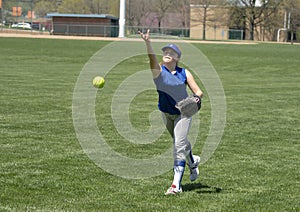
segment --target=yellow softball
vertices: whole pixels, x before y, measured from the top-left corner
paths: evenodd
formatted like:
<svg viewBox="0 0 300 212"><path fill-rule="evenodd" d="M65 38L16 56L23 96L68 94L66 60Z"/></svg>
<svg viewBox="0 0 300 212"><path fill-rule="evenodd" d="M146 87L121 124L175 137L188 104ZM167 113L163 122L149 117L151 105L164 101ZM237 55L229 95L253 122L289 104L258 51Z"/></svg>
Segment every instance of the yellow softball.
<svg viewBox="0 0 300 212"><path fill-rule="evenodd" d="M96 76L93 80L93 86L96 88L103 88L105 83L105 79L104 78L100 76Z"/></svg>

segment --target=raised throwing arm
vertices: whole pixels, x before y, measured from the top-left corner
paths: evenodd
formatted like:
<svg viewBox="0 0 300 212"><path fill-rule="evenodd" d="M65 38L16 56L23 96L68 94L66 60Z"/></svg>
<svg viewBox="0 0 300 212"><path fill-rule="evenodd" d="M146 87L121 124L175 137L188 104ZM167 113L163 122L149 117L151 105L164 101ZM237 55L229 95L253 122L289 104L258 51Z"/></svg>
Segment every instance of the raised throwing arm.
<svg viewBox="0 0 300 212"><path fill-rule="evenodd" d="M150 62L150 67L152 72L153 78L157 78L160 74L161 70L161 66L159 64L153 49L151 44L150 37L150 31L149 28L145 34L140 31L138 31L138 32L143 40L145 41L146 46L148 55Z"/></svg>

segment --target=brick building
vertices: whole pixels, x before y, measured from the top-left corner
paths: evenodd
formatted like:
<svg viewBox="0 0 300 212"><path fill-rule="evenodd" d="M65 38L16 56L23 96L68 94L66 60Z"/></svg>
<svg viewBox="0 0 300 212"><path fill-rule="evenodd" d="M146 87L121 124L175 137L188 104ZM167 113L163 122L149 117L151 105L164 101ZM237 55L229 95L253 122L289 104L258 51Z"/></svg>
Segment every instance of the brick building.
<svg viewBox="0 0 300 212"><path fill-rule="evenodd" d="M229 11L230 8L226 7L220 7L212 5L206 8L202 5L190 5L190 37L196 39L203 39L204 25L203 27L205 12L206 16L205 39L210 40L222 40L235 39L242 40L250 38L249 26L245 24L244 29L236 29L229 25L229 18L230 20ZM254 40L265 41L272 41L276 40L277 30L278 32L278 27L274 26L266 28L259 25L255 27L254 36ZM281 38L285 39L286 35L286 31L282 31L280 35ZM283 17L282 10L277 14ZM240 18L243 19L243 17Z"/></svg>
<svg viewBox="0 0 300 212"><path fill-rule="evenodd" d="M206 8L202 5L190 5L190 37L196 39L203 39L204 33L204 27L203 22L205 12L206 14L205 39L210 40L227 40L229 37L229 28L227 22L228 17L227 12L229 11L225 8L221 8L213 5Z"/></svg>

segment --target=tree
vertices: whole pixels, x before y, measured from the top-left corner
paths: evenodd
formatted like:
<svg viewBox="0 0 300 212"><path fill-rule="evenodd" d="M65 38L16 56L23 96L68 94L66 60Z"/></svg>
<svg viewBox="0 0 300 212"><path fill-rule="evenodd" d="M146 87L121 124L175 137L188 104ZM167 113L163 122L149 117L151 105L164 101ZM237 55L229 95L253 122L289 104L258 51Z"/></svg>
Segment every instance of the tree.
<svg viewBox="0 0 300 212"><path fill-rule="evenodd" d="M62 0L62 2L58 9L60 13L68 13L89 14L112 14L110 15L118 16L119 8L119 0L109 0L111 1L103 0Z"/></svg>
<svg viewBox="0 0 300 212"><path fill-rule="evenodd" d="M120 2L119 0L109 0L108 3L108 10L107 14L110 14L118 17L119 16L119 12ZM106 1L108 0L104 0Z"/></svg>
<svg viewBox="0 0 300 212"><path fill-rule="evenodd" d="M108 10L108 3L107 1L99 0L88 0L90 1L86 1L86 5L90 8L90 12L93 14L97 14L106 13Z"/></svg>
<svg viewBox="0 0 300 212"><path fill-rule="evenodd" d="M217 7L217 6L221 6L225 3L224 2L216 0L194 0L191 2L195 4L199 7L202 8L201 13L199 13L200 20L202 24L202 39L205 40L206 40L206 36L207 26L208 22L214 22L216 21L215 18L217 14L211 14L210 11L211 9Z"/></svg>
<svg viewBox="0 0 300 212"><path fill-rule="evenodd" d="M202 39L205 40L206 40L206 35L207 19L207 13L208 9L210 6L210 0L194 0L193 2L198 5L201 9L202 7L202 13L199 14L199 16L202 20L201 19L202 27Z"/></svg>
<svg viewBox="0 0 300 212"><path fill-rule="evenodd" d="M150 7L149 1L133 0L127 0L127 8L126 6L127 11L126 13L129 26L141 26L142 24L142 20L147 18L151 11L148 9L152 7Z"/></svg>
<svg viewBox="0 0 300 212"><path fill-rule="evenodd" d="M275 0L233 0L234 12L232 13L236 13L235 12L242 15L245 21L245 28L249 30L250 40L254 40L254 33L259 25L262 25L270 17L274 15L278 10L281 1ZM240 18L242 17L240 16L236 16Z"/></svg>
<svg viewBox="0 0 300 212"><path fill-rule="evenodd" d="M56 4L53 4L53 1L49 0L42 0L37 2L36 1L34 8L35 12L37 16L43 17L47 15L47 13L53 12L57 12L58 10L59 2L56 2Z"/></svg>
<svg viewBox="0 0 300 212"><path fill-rule="evenodd" d="M180 14L181 18L181 23L182 27L186 28L189 27L190 13L190 8L191 0L176 0L174 5L176 5L176 8L173 9Z"/></svg>
<svg viewBox="0 0 300 212"><path fill-rule="evenodd" d="M159 32L161 32L161 28L162 20L165 16L169 8L174 4L173 0L152 0L152 5L155 10L156 12L157 10L157 15L156 17L158 21L158 24Z"/></svg>
<svg viewBox="0 0 300 212"><path fill-rule="evenodd" d="M59 13L72 13L85 14L89 14L90 12L90 8L86 4L85 0L63 0L61 4L58 9Z"/></svg>

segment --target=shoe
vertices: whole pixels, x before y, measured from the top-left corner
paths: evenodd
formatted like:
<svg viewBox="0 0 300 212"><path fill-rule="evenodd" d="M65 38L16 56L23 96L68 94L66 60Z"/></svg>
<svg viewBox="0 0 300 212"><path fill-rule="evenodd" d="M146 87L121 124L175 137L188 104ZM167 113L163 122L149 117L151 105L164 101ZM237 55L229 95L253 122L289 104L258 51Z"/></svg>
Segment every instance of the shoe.
<svg viewBox="0 0 300 212"><path fill-rule="evenodd" d="M201 160L199 156L193 155L194 163L190 165L189 163L190 175L190 179L191 181L195 181L199 176L199 171L198 166L200 162L200 160Z"/></svg>
<svg viewBox="0 0 300 212"><path fill-rule="evenodd" d="M177 189L175 185L172 185L167 191L165 194L166 195L175 195L182 192L182 191L181 187L180 189Z"/></svg>

